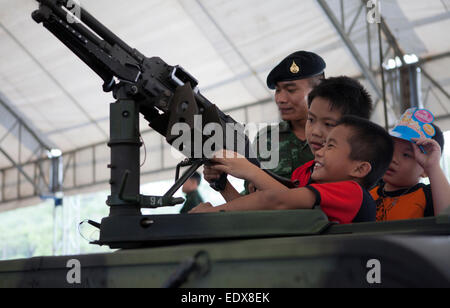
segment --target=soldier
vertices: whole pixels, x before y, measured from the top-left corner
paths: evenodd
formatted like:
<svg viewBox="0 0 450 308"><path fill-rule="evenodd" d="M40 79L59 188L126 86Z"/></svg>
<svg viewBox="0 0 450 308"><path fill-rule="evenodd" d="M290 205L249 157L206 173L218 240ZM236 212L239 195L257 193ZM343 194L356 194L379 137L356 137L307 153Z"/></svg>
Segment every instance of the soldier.
<svg viewBox="0 0 450 308"><path fill-rule="evenodd" d="M186 181L182 188L183 193L186 194L186 200L181 210L180 209L180 214L184 214L187 213L194 208L199 204L203 202L203 198L201 196L198 191L198 188L201 182L201 177L199 173L195 172L191 177L191 178Z"/></svg>
<svg viewBox="0 0 450 308"><path fill-rule="evenodd" d="M267 86L271 89L275 90L275 100L279 110L282 121L275 128L279 136L279 148L277 149L279 153L279 163L277 167L270 170L280 176L290 179L292 172L300 166L314 159L314 157L307 143L305 133L305 127L307 120L308 111L307 98L313 87L320 83L320 80L324 78L324 71L326 67L326 63L321 57L314 53L305 51L298 51L288 56L275 67L269 74L267 80ZM233 199L240 196L228 182L225 190L222 194L228 202ZM259 132L255 140L255 148L258 149L258 144L262 134L267 134L267 148L271 148L271 131L274 127L269 127L269 129ZM208 182L218 178L217 172L205 167L205 178ZM245 182L246 189L244 195L254 190L251 183ZM259 154L258 157L264 168L264 160Z"/></svg>
<svg viewBox="0 0 450 308"><path fill-rule="evenodd" d="M286 178L290 178L294 170L305 163L311 161L314 157L306 141L305 130L308 114L308 109L307 98L313 87L317 85L324 76L324 72L326 65L323 59L319 56L313 53L304 51L300 51L292 54L287 57L270 72L267 79L267 84L269 88L275 90L275 100L281 115L282 121L275 128L279 135L279 163L277 167L271 171L278 175ZM270 130L262 132L267 135L267 142L270 146ZM259 142L261 136L259 132L256 138L255 142ZM258 156L264 165L264 160Z"/></svg>

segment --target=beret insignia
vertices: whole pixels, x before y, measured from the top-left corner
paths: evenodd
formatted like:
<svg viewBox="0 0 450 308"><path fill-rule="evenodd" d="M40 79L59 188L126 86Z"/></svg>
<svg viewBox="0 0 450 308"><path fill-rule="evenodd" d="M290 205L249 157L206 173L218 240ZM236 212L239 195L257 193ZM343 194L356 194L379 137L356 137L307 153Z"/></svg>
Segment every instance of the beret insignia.
<svg viewBox="0 0 450 308"><path fill-rule="evenodd" d="M294 60L293 63L291 67L290 68L291 73L296 74L298 74L300 72L300 68L295 62Z"/></svg>

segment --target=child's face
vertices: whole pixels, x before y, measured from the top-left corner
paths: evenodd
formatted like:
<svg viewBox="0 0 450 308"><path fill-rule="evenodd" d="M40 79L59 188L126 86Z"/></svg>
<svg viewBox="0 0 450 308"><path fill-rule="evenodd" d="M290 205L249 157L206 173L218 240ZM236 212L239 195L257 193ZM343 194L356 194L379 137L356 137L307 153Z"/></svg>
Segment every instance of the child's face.
<svg viewBox="0 0 450 308"><path fill-rule="evenodd" d="M420 166L415 159L415 157L412 143L402 139L394 138L394 152L393 159L388 169L383 178L384 182L388 183L393 186L400 188L409 187L416 185L419 181L420 177L424 175L424 170Z"/></svg>
<svg viewBox="0 0 450 308"><path fill-rule="evenodd" d="M357 166L359 162L354 161L350 159L351 147L348 141L352 134L352 130L344 125L340 125L335 128L329 133L325 145L315 153L315 162L316 162L312 176L312 180L319 183L327 183L351 180L353 179L352 172Z"/></svg>
<svg viewBox="0 0 450 308"><path fill-rule="evenodd" d="M308 118L305 130L306 134L306 138L313 154L314 154L323 147L331 130L335 127L342 116L342 112L336 109L332 109L328 100L324 98L320 97L316 97L312 102L308 114Z"/></svg>

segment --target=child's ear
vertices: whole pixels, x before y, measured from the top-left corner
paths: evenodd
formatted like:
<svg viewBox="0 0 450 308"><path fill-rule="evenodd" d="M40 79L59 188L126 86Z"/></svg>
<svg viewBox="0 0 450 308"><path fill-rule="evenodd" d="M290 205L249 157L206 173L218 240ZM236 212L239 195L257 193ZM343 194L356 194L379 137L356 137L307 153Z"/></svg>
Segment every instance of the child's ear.
<svg viewBox="0 0 450 308"><path fill-rule="evenodd" d="M354 169L353 170L351 176L355 177L356 178L363 178L365 177L371 172L372 168L371 164L368 162L358 162L358 163Z"/></svg>

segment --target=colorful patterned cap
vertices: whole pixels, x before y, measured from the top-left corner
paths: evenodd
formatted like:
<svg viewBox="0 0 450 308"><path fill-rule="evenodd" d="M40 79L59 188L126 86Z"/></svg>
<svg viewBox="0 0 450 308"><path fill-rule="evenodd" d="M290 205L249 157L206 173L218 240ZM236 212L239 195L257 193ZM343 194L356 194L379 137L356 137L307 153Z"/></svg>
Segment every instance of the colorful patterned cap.
<svg viewBox="0 0 450 308"><path fill-rule="evenodd" d="M427 109L411 108L406 111L402 116L397 124L394 129L390 132L391 136L413 142L412 141L412 138L433 138L436 134L436 130L433 123L435 119L433 114Z"/></svg>

